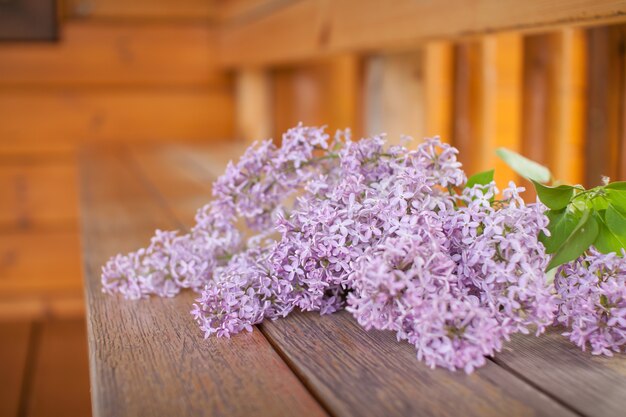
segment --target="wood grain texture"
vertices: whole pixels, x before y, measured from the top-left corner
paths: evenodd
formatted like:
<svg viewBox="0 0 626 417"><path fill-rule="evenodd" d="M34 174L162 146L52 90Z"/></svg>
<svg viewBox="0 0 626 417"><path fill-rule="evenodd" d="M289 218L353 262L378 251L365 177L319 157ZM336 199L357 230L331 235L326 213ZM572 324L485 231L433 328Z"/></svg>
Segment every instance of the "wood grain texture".
<svg viewBox="0 0 626 417"><path fill-rule="evenodd" d="M87 2L79 0L62 0L63 5L62 9L65 16L77 18L87 18L118 20L138 19L143 20L149 19L168 20L216 20L218 5L216 1L206 0L135 0L131 1L117 0L91 0Z"/></svg>
<svg viewBox="0 0 626 417"><path fill-rule="evenodd" d="M441 369L432 370L417 361L414 348L406 343L399 343L391 332L364 331L346 311L328 316L321 316L317 313L294 313L285 319L264 322L261 326L262 331L283 353L287 359L308 383L309 388L320 398L335 415L346 416L380 416L427 415L450 416L518 416L526 415L565 416L574 414L549 398L491 362L470 376Z"/></svg>
<svg viewBox="0 0 626 417"><path fill-rule="evenodd" d="M13 322L0 322L0 388L0 416L13 417L18 416L18 412L20 405L21 394L25 376L28 350L31 332L31 323L27 321L17 321Z"/></svg>
<svg viewBox="0 0 626 417"><path fill-rule="evenodd" d="M211 186L215 178L207 171L193 162L179 147L169 145L147 148L134 148L130 150L131 159L147 179L152 187L169 202L168 206L177 220L181 221L188 229L193 225L196 211L211 199Z"/></svg>
<svg viewBox="0 0 626 417"><path fill-rule="evenodd" d="M453 113L452 143L459 151L459 159L463 164L464 170L470 175L479 172L478 159L479 155L473 150L476 143L480 140L481 130L480 118L483 110L481 66L482 58L482 49L479 42L461 42L455 46L454 57L455 61L454 70Z"/></svg>
<svg viewBox="0 0 626 417"><path fill-rule="evenodd" d="M618 354L612 358L592 356L589 352L584 352L560 334L557 329L550 329L546 334L538 337L515 335L504 351L495 357L495 361L520 375L537 387L570 406L582 415L591 416L622 416L626 407L626 355Z"/></svg>
<svg viewBox="0 0 626 417"><path fill-rule="evenodd" d="M229 90L195 89L119 89L71 90L49 91L17 90L10 89L0 94L0 153L22 154L36 152L73 152L80 143L102 141L137 142L175 140L202 141L232 137L234 132L234 100ZM36 114L36 124L32 121Z"/></svg>
<svg viewBox="0 0 626 417"><path fill-rule="evenodd" d="M161 85L186 86L223 86L229 83L227 75L218 68L216 45L216 30L204 24L143 23L67 21L63 25L62 40L54 43L3 43L0 49L0 87L31 86L43 87L78 86L88 87L99 86L157 86Z"/></svg>
<svg viewBox="0 0 626 417"><path fill-rule="evenodd" d="M76 163L73 159L57 161L45 161L30 163L16 163L0 164L0 223L0 229L29 229L47 227L58 227L75 228L78 220L78 200Z"/></svg>
<svg viewBox="0 0 626 417"><path fill-rule="evenodd" d="M32 364L33 369L31 385L28 387L26 411L25 415L29 417L40 417L91 416L91 405L89 399L89 380L87 342L85 320L81 319L58 321L45 321L38 324L39 329L38 342Z"/></svg>
<svg viewBox="0 0 626 417"><path fill-rule="evenodd" d="M333 415L343 416L412 415L457 415L462 412L466 415L499 415L506 413L513 415L572 415L569 411L525 383L490 362L471 376L440 370L432 371L416 360L414 349L407 344L397 342L391 332L366 332L346 312L322 317L316 313L306 314L295 313L283 320L265 322L260 326L263 332L288 361L308 387ZM181 160L187 158L187 165L196 165L192 170L182 167L176 168L171 180L157 187L166 204L173 209L176 205L174 188L186 188L179 172L184 171L201 181L214 170L221 170L231 155L208 148L179 147ZM160 180L159 164L141 165L150 181ZM173 154L171 149L162 156Z"/></svg>
<svg viewBox="0 0 626 417"><path fill-rule="evenodd" d="M427 2L408 0L394 1L393 7L377 0L349 0L339 1L317 0L303 0L289 3L266 14L259 14L257 19L226 23L220 33L220 59L225 66L238 66L266 64L306 59L330 53L369 50L391 46L407 45L422 41L503 31L525 31L543 29L566 24L598 24L611 21L625 21L626 2L607 0L590 0L573 2L565 0L537 0L521 2L513 0L483 0L473 1L470 8L465 0L455 0Z"/></svg>
<svg viewBox="0 0 626 417"><path fill-rule="evenodd" d="M619 155L622 109L621 89L624 84L624 51L623 44L626 38L626 32L623 25L618 26L593 28L588 31L587 38L589 50L587 59L588 67L587 87L588 91L588 108L586 124L586 136L585 153L586 157L585 176L585 185L589 187L601 184L602 176L608 176L613 180L619 180Z"/></svg>
<svg viewBox="0 0 626 417"><path fill-rule="evenodd" d="M173 299L152 298L134 303L100 293L99 267L113 254L134 249L144 244L155 227L168 228L177 227L177 223L133 168L115 169L128 164L113 153L99 152L83 159L83 212L88 329L93 409L96 416L153 415L216 415L233 416L266 415L278 416L307 415L321 416L326 414L308 393L259 331L228 340L204 339L188 312L195 295L188 291ZM118 218L124 216L125 220L117 222L100 209L104 205L118 205ZM142 225L145 229L122 233L117 226L135 222ZM145 206L139 211L127 201L137 202L143 199ZM151 223L145 219L163 219ZM117 200L105 198L116 194ZM107 226L113 221L113 231ZM115 178L125 180L116 183Z"/></svg>
<svg viewBox="0 0 626 417"><path fill-rule="evenodd" d="M0 295L0 322L6 322L28 320L55 320L84 318L85 309L83 292L77 290L73 291L65 291L68 293L50 295L46 293L42 294L28 294L17 297L12 295L4 296Z"/></svg>
<svg viewBox="0 0 626 417"><path fill-rule="evenodd" d="M82 291L80 263L79 235L76 230L62 231L52 231L8 231L0 234L0 297L31 297L44 298L59 295L66 295L79 296Z"/></svg>

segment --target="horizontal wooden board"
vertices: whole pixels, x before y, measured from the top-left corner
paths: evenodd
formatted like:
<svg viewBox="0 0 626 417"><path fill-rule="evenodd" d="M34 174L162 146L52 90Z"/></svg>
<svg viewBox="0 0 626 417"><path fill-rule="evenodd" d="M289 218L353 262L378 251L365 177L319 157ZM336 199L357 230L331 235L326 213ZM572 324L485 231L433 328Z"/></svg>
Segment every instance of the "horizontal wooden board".
<svg viewBox="0 0 626 417"><path fill-rule="evenodd" d="M26 321L18 321L8 323L0 322L0 388L0 415L10 417L18 416L22 389L28 357L28 350L31 332L31 323Z"/></svg>
<svg viewBox="0 0 626 417"><path fill-rule="evenodd" d="M0 233L0 297L40 297L44 296L53 297L59 295L79 295L82 291L80 264L79 236L77 230L71 231L43 231L15 232L9 231Z"/></svg>
<svg viewBox="0 0 626 417"><path fill-rule="evenodd" d="M288 318L262 324L261 329L304 380L315 395L333 415L349 416L376 415L459 415L500 415L505 412L511 415L572 415L568 409L551 400L544 394L491 362L471 376L442 370L432 371L416 360L414 349L405 343L398 343L391 332L365 332L346 312L321 318L317 313L303 314L294 313ZM141 169L176 217L185 222L191 213L177 203L181 192L188 198L193 189L203 192L197 185L213 172L217 174L223 169L225 162L242 150L239 146L231 146L232 153L222 149L172 146L166 149L136 151L135 158L142 158ZM165 162L175 154L177 163Z"/></svg>
<svg viewBox="0 0 626 417"><path fill-rule="evenodd" d="M37 324L37 345L34 351L32 380L28 388L27 403L25 407L25 415L32 417L44 416L49 417L80 416L91 417L86 329L84 319L57 321L45 321Z"/></svg>
<svg viewBox="0 0 626 417"><path fill-rule="evenodd" d="M288 3L299 0L219 0L218 9L219 19L223 21L242 21L249 20L264 14L270 13L278 8L283 6Z"/></svg>
<svg viewBox="0 0 626 417"><path fill-rule="evenodd" d="M119 168L134 171L129 159L110 153L93 153L83 154L82 188L87 306L93 413L100 416L224 415L233 416L263 415L282 416L305 415L322 416L326 414L260 333L256 332L228 340L204 339L188 312L195 296L188 291L173 299L156 298L135 302L103 294L100 285L100 266L113 254L134 249L145 243L153 228L179 226L150 185L133 177L129 181L117 182ZM144 225L146 229L114 234L106 231L111 219L101 210L101 206L117 204L129 223L136 221ZM114 190L121 196L144 197L145 210L138 211L126 206L131 199L105 200ZM170 224L146 223L146 218L166 218Z"/></svg>
<svg viewBox="0 0 626 417"><path fill-rule="evenodd" d="M72 319L84 317L85 308L82 289L80 290L67 291L67 294L28 294L17 297L13 295L5 296L0 296L0 323L21 320L65 319Z"/></svg>
<svg viewBox="0 0 626 417"><path fill-rule="evenodd" d="M76 162L72 159L59 161L24 163L0 163L0 221L0 230L13 229L27 229L45 227L76 226L78 217L77 178Z"/></svg>
<svg viewBox="0 0 626 417"><path fill-rule="evenodd" d="M199 141L232 137L234 130L234 100L229 90L195 89L102 89L47 91L11 90L0 93L0 153L14 153L65 151L71 152L81 143L97 141L155 141L192 140Z"/></svg>
<svg viewBox="0 0 626 417"><path fill-rule="evenodd" d="M626 407L626 354L617 354L612 358L601 356L593 356L588 352L584 352L560 334L559 330L552 328L544 335L538 337L515 335L503 352L495 357L495 361L522 376L536 386L563 402L568 404L582 415L602 417L611 416L622 416Z"/></svg>
<svg viewBox="0 0 626 417"><path fill-rule="evenodd" d="M135 0L131 1L119 0L91 0L87 2L80 0L62 0L62 8L64 16L73 17L85 17L103 19L174 19L213 20L217 14L217 6L215 1L209 0Z"/></svg>
<svg viewBox="0 0 626 417"><path fill-rule="evenodd" d="M317 313L293 313L285 319L264 322L261 326L263 332L303 376L317 395L336 416L402 416L407 415L470 416L575 416L560 404L490 361L472 375L440 369L432 370L417 360L415 349L407 343L399 343L392 332L365 331L347 312L343 311L332 315L322 316Z"/></svg>
<svg viewBox="0 0 626 417"><path fill-rule="evenodd" d="M515 0L474 0L469 6L466 0L454 0L434 2L419 2L411 0L394 1L393 5L375 0L349 0L339 1L303 0L287 4L255 19L228 24L221 30L219 55L224 65L233 66L274 63L308 58L318 55L343 51L366 50L413 44L420 41L478 34L496 31L522 31L539 30L566 24L591 24L626 20L626 2L609 0L587 0L574 2L566 0L537 0L520 2Z"/></svg>
<svg viewBox="0 0 626 417"><path fill-rule="evenodd" d="M229 84L229 78L217 68L216 30L202 24L175 24L161 23L143 24L69 21L64 23L60 41L52 43L3 43L0 49L0 86L68 86L121 85L134 86L167 85L222 86Z"/></svg>

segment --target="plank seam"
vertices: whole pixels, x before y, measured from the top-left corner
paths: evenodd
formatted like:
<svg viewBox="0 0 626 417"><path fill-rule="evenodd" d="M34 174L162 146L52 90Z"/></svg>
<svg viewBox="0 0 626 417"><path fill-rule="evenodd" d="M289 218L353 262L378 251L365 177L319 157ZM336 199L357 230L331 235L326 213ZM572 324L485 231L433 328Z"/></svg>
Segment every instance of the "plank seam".
<svg viewBox="0 0 626 417"><path fill-rule="evenodd" d="M539 392L543 394L556 403L575 414L580 416L585 417L586 415L580 411L557 396L545 390L540 386L532 381L532 379L526 377L521 373L510 367L505 363L500 360L493 357L487 357L488 361L489 360L521 381Z"/></svg>
<svg viewBox="0 0 626 417"><path fill-rule="evenodd" d="M332 417L336 417L340 416L333 411L329 404L326 403L319 392L315 388L315 386L308 381L305 375L289 357L279 344L275 342L273 338L263 330L263 325L255 325L255 327L264 337L270 345L288 367L303 386L328 415Z"/></svg>
<svg viewBox="0 0 626 417"><path fill-rule="evenodd" d="M133 156L131 152L126 152L125 154L131 168L137 175L140 180L145 186L149 192L155 199L156 203L160 205L168 217L184 231L189 230L176 215L169 205L167 199L160 193L158 189L149 179L139 164ZM278 346L274 343L272 339L261 330L260 326L255 325L255 327L282 361L311 396L330 417L337 417L337 415L331 411L326 403L322 400L318 394L299 371L295 365Z"/></svg>
<svg viewBox="0 0 626 417"><path fill-rule="evenodd" d="M18 405L17 417L27 417L29 410L29 405L31 398L33 387L37 358L40 346L41 338L41 323L37 322L32 322L29 334L29 340L26 357L26 362L24 372L24 377L22 383Z"/></svg>

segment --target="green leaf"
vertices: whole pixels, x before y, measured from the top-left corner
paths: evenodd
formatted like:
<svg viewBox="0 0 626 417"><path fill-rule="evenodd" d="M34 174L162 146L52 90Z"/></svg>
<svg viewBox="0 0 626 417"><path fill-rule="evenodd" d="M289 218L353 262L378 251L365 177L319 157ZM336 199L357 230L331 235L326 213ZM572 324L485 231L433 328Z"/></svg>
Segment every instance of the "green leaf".
<svg viewBox="0 0 626 417"><path fill-rule="evenodd" d="M469 177L465 188L470 188L476 185L486 185L492 182L494 178L494 174L495 170L493 168L492 170L484 171L473 175Z"/></svg>
<svg viewBox="0 0 626 417"><path fill-rule="evenodd" d="M599 228L598 223L595 217L591 216L591 212L587 209L583 214L574 230L568 237L554 254L546 269L548 271L558 266L571 261L575 259L579 256L593 244L597 237L599 232Z"/></svg>
<svg viewBox="0 0 626 417"><path fill-rule="evenodd" d="M605 217L607 226L613 233L617 235L626 237L626 216L612 204L609 204L606 211Z"/></svg>
<svg viewBox="0 0 626 417"><path fill-rule="evenodd" d="M626 212L626 191L624 191L613 189L606 189L606 198L615 206L619 209Z"/></svg>
<svg viewBox="0 0 626 417"><path fill-rule="evenodd" d="M546 236L542 233L540 236L540 240L544 245L547 253L551 254L556 252L563 243L571 234L574 230L580 219L580 216L577 216L572 212L565 209L559 210L550 210L546 212L549 222L548 229L551 235L550 237Z"/></svg>
<svg viewBox="0 0 626 417"><path fill-rule="evenodd" d="M511 168L520 175L531 180L543 183L549 182L552 176L549 169L515 152L505 148L498 148L495 153Z"/></svg>
<svg viewBox="0 0 626 417"><path fill-rule="evenodd" d="M605 220L600 213L593 213L598 223L599 229L598 235L593 245L602 253L609 253L614 252L621 255L621 249L626 247L626 238L616 235L607 225Z"/></svg>
<svg viewBox="0 0 626 417"><path fill-rule="evenodd" d="M626 181L620 181L616 182L610 183L603 188L607 189L623 191L626 191Z"/></svg>
<svg viewBox="0 0 626 417"><path fill-rule="evenodd" d="M565 185L561 185L557 187L549 187L532 180L538 196L542 203L544 203L549 209L558 210L565 208L567 206L574 194L575 189L573 186Z"/></svg>

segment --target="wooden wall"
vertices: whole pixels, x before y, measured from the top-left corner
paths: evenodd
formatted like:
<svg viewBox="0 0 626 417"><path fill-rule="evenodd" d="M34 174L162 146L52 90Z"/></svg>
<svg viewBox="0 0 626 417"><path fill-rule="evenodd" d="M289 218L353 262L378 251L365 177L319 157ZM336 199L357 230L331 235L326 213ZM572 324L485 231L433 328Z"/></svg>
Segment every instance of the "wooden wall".
<svg viewBox="0 0 626 417"><path fill-rule="evenodd" d="M92 143L128 144L173 141L210 141L230 139L234 136L234 101L232 77L217 67L213 3L200 0L120 1L114 0L62 1L61 40L56 43L0 43L0 318L77 315L82 311L82 291L78 216L76 156L80 149Z"/></svg>

